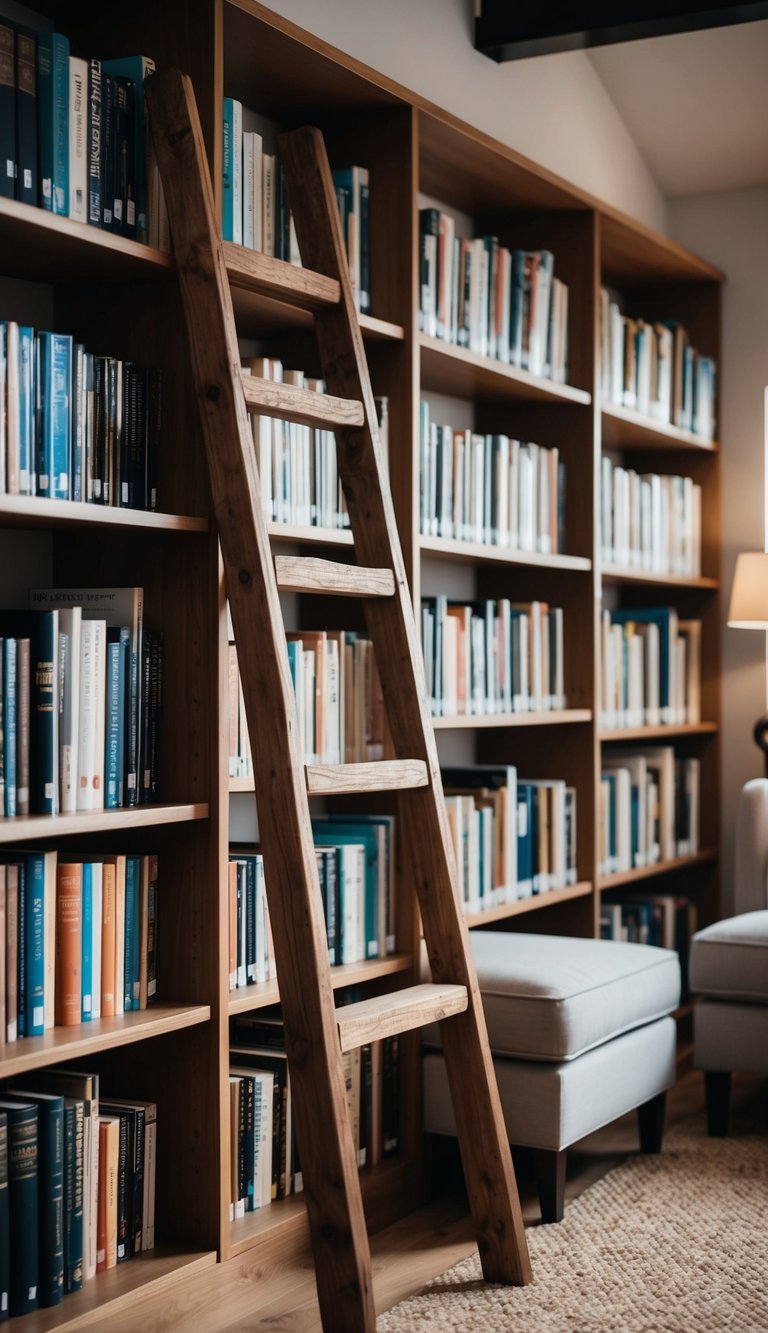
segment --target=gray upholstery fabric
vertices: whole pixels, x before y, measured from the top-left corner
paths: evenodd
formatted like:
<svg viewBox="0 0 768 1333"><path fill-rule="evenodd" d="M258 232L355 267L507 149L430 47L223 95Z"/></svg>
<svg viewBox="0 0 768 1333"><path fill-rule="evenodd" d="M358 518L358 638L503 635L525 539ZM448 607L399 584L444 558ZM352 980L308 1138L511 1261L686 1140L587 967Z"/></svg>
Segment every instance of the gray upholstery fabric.
<svg viewBox="0 0 768 1333"><path fill-rule="evenodd" d="M691 946L690 967L691 986L693 990L711 996L768 1004L768 910L750 912L715 923L694 935Z"/></svg>
<svg viewBox="0 0 768 1333"><path fill-rule="evenodd" d="M750 912L768 908L768 779L755 779L745 784L740 799L737 821L735 852L734 908L736 913Z"/></svg>
<svg viewBox="0 0 768 1333"><path fill-rule="evenodd" d="M705 999L697 1005L694 1012L694 1061L697 1068L710 1071L768 1074L768 1006Z"/></svg>
<svg viewBox="0 0 768 1333"><path fill-rule="evenodd" d="M494 1058L494 1063L508 1136L511 1143L559 1151L673 1086L676 1075L676 1024L671 1018L664 1018L616 1037L577 1059L557 1064ZM427 1052L424 1058L425 1130L454 1136L455 1126L443 1055L438 1052Z"/></svg>
<svg viewBox="0 0 768 1333"><path fill-rule="evenodd" d="M557 1061L573 1060L610 1039L666 1015L678 1005L680 993L679 961L676 952L643 945L544 935L475 931L470 934L493 1054L532 1060ZM437 1024L424 1030L425 1045L440 1045Z"/></svg>

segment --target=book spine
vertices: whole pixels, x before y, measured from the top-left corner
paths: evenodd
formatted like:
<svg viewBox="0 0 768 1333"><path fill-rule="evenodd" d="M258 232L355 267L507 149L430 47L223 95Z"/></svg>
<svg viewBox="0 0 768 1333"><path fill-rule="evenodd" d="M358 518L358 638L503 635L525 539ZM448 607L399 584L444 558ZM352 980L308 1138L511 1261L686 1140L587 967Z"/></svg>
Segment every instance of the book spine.
<svg viewBox="0 0 768 1333"><path fill-rule="evenodd" d="M31 678L30 665L31 661L30 642L29 638L19 638L17 642L17 786L16 797L17 813L21 816L29 814L30 759L30 698Z"/></svg>
<svg viewBox="0 0 768 1333"><path fill-rule="evenodd" d="M88 98L88 65L86 61L75 57L69 57L69 216L75 221L86 222L88 214L88 157L87 150Z"/></svg>
<svg viewBox="0 0 768 1333"><path fill-rule="evenodd" d="M44 899L45 889L44 874L45 864L43 856L31 854L26 858L25 877L25 903L26 925L25 929L26 1015L26 1036L42 1035L44 1031L44 985L45 977L44 954Z"/></svg>
<svg viewBox="0 0 768 1333"><path fill-rule="evenodd" d="M91 1022L93 1015L93 868L91 863L86 861L82 865L82 940L81 963L81 1022Z"/></svg>
<svg viewBox="0 0 768 1333"><path fill-rule="evenodd" d="M119 1117L119 1147L117 1189L117 1264L124 1262L130 1258L129 1227L129 1191L128 1187L129 1167L129 1117L122 1113Z"/></svg>
<svg viewBox="0 0 768 1333"><path fill-rule="evenodd" d="M16 30L10 22L2 18L0 22L0 197L13 199L17 192L16 91Z"/></svg>
<svg viewBox="0 0 768 1333"><path fill-rule="evenodd" d="M38 38L39 149L42 206L55 214L67 216L69 204L69 143L68 122L69 100L69 43L66 37L56 33L40 32Z"/></svg>
<svg viewBox="0 0 768 1333"><path fill-rule="evenodd" d="M129 1012L139 1004L134 1005L134 976L138 977L138 933L137 929L140 865L140 858L129 855L126 859L125 927L123 994L123 1012Z"/></svg>
<svg viewBox="0 0 768 1333"><path fill-rule="evenodd" d="M73 1026L81 1023L82 969L82 866L77 863L68 864L60 862L57 867L57 880L56 885L57 905L56 1024L60 1026Z"/></svg>
<svg viewBox="0 0 768 1333"><path fill-rule="evenodd" d="M52 402L50 456L51 460L50 493L53 498L68 499L70 491L71 462L70 453L71 442L70 438L71 416L70 396L72 380L72 340L70 336L54 334L52 353Z"/></svg>
<svg viewBox="0 0 768 1333"><path fill-rule="evenodd" d="M62 1099L38 1102L39 1126L39 1164L40 1178L39 1201L40 1245L39 1302L42 1307L51 1307L61 1303L64 1293L64 1107Z"/></svg>
<svg viewBox="0 0 768 1333"><path fill-rule="evenodd" d="M105 809L118 809L122 803L123 771L122 739L124 732L124 673L125 651L122 642L110 638L107 644L106 687L105 766Z"/></svg>
<svg viewBox="0 0 768 1333"><path fill-rule="evenodd" d="M6 1322L9 1317L10 1291L10 1220L9 1197L9 1161L8 1118L6 1112L0 1112L0 1322Z"/></svg>
<svg viewBox="0 0 768 1333"><path fill-rule="evenodd" d="M158 901L158 856L151 853L148 858L149 863L148 876L147 933L147 1005L151 1004L155 1001L157 994L157 923Z"/></svg>
<svg viewBox="0 0 768 1333"><path fill-rule="evenodd" d="M36 59L36 37L33 31L17 27L16 40L16 111L17 159L16 196L20 201L34 206L38 204L38 113Z"/></svg>
<svg viewBox="0 0 768 1333"><path fill-rule="evenodd" d="M88 203L87 220L91 225L102 226L102 161L103 151L102 128L102 69L100 60L90 59L88 70L87 166L88 176Z"/></svg>
<svg viewBox="0 0 768 1333"><path fill-rule="evenodd" d="M17 641L13 638L5 638L4 643L3 681L4 685L4 736L5 778L5 815L10 818L17 814L16 802L17 784L16 768L17 756L16 712L17 684Z"/></svg>
<svg viewBox="0 0 768 1333"><path fill-rule="evenodd" d="M38 1107L25 1105L8 1112L8 1162L11 1270L9 1309L11 1316L27 1314L38 1307L38 1171Z"/></svg>
<svg viewBox="0 0 768 1333"><path fill-rule="evenodd" d="M18 960L19 932L18 865L8 865L5 870L6 906L6 1036L8 1043L16 1042L18 1038Z"/></svg>
<svg viewBox="0 0 768 1333"><path fill-rule="evenodd" d="M143 1250L143 1231L145 1172L145 1109L137 1106L134 1123L134 1142L130 1240L130 1253L132 1258Z"/></svg>
<svg viewBox="0 0 768 1333"><path fill-rule="evenodd" d="M115 178L114 145L115 96L115 80L103 72L102 67L101 86L101 173L100 178L101 200L101 226L107 230L114 230L114 200Z"/></svg>

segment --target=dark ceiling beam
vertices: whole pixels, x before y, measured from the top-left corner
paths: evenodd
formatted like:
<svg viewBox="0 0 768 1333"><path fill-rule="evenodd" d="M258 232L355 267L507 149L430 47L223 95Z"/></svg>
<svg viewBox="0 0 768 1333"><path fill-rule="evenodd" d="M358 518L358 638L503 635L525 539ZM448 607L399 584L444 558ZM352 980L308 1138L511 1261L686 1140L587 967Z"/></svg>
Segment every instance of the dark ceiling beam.
<svg viewBox="0 0 768 1333"><path fill-rule="evenodd" d="M539 0L482 0L480 15L476 19L475 48L499 62L640 39L726 26L768 18L768 0L755 0L751 3L730 3L726 0L709 3L704 0L606 0Z"/></svg>

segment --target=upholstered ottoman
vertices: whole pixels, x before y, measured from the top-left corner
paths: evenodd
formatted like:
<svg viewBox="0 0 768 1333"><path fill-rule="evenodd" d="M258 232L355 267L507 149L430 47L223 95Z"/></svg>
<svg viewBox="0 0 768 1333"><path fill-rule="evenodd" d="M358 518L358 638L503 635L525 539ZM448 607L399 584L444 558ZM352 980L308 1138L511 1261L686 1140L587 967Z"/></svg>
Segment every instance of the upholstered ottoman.
<svg viewBox="0 0 768 1333"><path fill-rule="evenodd" d="M629 1111L639 1108L641 1148L646 1152L660 1152L666 1090L675 1082L676 1024L669 1016L680 1001L680 965L676 952L643 945L542 935L473 931L471 938L509 1142L533 1149L544 1221L559 1221L563 1214L566 1153L568 1146ZM426 1132L439 1135L456 1134L444 1060L439 1049L439 1026L425 1028L424 1085Z"/></svg>

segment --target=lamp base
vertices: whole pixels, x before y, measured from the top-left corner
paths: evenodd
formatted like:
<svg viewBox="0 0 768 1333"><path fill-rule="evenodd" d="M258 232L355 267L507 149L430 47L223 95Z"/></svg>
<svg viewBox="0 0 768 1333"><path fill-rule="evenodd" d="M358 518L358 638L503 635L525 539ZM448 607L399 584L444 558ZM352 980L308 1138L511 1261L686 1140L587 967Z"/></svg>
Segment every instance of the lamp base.
<svg viewBox="0 0 768 1333"><path fill-rule="evenodd" d="M768 712L765 712L756 722L753 729L753 735L756 745L762 750L764 755L765 773L766 778L768 778Z"/></svg>

